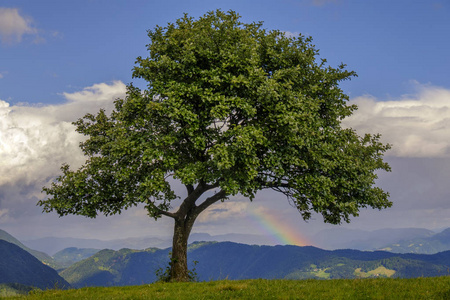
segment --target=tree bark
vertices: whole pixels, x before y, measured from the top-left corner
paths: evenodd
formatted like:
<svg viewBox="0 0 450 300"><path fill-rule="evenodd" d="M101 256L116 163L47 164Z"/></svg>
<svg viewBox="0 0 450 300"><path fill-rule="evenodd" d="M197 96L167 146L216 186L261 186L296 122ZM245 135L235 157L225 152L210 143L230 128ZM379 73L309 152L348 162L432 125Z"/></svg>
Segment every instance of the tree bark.
<svg viewBox="0 0 450 300"><path fill-rule="evenodd" d="M184 282L189 281L189 273L187 263L187 244L191 228L186 228L186 226L184 218L177 218L175 220L173 240L172 251L172 255L170 265L170 281L179 281Z"/></svg>
<svg viewBox="0 0 450 300"><path fill-rule="evenodd" d="M188 239L194 223L199 214L212 204L226 197L225 191L221 191L206 199L203 203L198 206L195 205L195 201L203 192L200 187L197 191L199 196L196 195L192 198L188 197L182 204L178 212L174 214L174 231L172 249L172 253L170 265L170 281L185 282L190 280L187 259L187 249Z"/></svg>

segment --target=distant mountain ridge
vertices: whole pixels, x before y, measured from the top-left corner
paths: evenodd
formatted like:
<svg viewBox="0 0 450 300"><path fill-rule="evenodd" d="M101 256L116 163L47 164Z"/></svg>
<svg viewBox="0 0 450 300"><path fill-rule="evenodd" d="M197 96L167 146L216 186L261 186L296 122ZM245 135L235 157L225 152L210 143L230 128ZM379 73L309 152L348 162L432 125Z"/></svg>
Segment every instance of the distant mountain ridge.
<svg viewBox="0 0 450 300"><path fill-rule="evenodd" d="M157 237L145 237L139 238L137 237L122 239L107 240L91 239L65 238L51 237L47 237L36 239L23 241L24 244L31 248L53 255L62 250L73 247L78 248L107 249L118 250L125 248L140 250L146 249L151 247L163 249L172 246L172 241L170 237L165 238ZM273 240L269 237L260 235L246 234L235 234L211 235L207 233L192 233L189 239L189 244L198 241L229 241L241 243L256 244L260 245L265 244L273 244Z"/></svg>
<svg viewBox="0 0 450 300"><path fill-rule="evenodd" d="M199 280L238 279L264 278L271 279L297 279L316 278L320 279L337 278L394 277L408 278L449 275L450 261L450 251L432 255L406 254L398 254L380 251L368 252L353 250L339 250L329 251L310 246L305 247L291 246L266 246L248 245L229 242L197 242L189 245L188 256L188 262L199 261L195 268ZM109 250L102 250L86 260L81 261L62 271L60 275L75 287L130 285L151 283L157 280L155 272L158 268L165 268L168 263L168 257L170 249L149 249L140 251L127 249L117 251Z"/></svg>
<svg viewBox="0 0 450 300"><path fill-rule="evenodd" d="M77 248L108 249L119 250L123 248L138 249L145 249L151 247L166 248L171 246L170 241L157 237L129 238L123 239L108 240L90 239L70 238L48 237L24 241L24 244L33 249L37 249L46 253L53 255L62 250L73 247Z"/></svg>
<svg viewBox="0 0 450 300"><path fill-rule="evenodd" d="M383 250L398 253L418 253L433 254L439 252L446 251L450 249L450 228L448 228L443 231L427 237L421 237L410 239L404 239L386 246L380 249Z"/></svg>
<svg viewBox="0 0 450 300"><path fill-rule="evenodd" d="M45 265L35 257L25 250L14 244L0 239L0 283L12 284L14 283L36 287L41 289L58 288L66 288L70 287L69 283L59 276L57 272L50 267Z"/></svg>
<svg viewBox="0 0 450 300"><path fill-rule="evenodd" d="M420 228L391 228L369 231L341 228L337 227L332 229L324 230L320 232L313 237L314 245L320 248L331 250L332 249L346 249L369 250L379 250L391 244L406 240L420 238L427 238L437 234L431 230ZM450 250L450 248L441 250L441 251Z"/></svg>
<svg viewBox="0 0 450 300"><path fill-rule="evenodd" d="M79 261L86 259L100 251L99 249L85 248L80 249L80 248L71 247L62 250L53 255L53 259L57 262L61 269L66 268Z"/></svg>
<svg viewBox="0 0 450 300"><path fill-rule="evenodd" d="M450 228L439 233L427 229L419 228L392 228L369 231L349 229L338 227L321 231L314 235L306 236L313 246L328 250L338 249L375 250L384 250L399 253L417 253L430 254L450 250L450 237L444 233ZM24 244L30 248L38 250L53 255L57 252L70 247L82 248L105 249L119 250L123 248L142 250L150 247L163 248L171 247L172 242L170 237L137 237L133 238L109 240L62 238L54 238L48 237L24 241ZM212 235L205 233L192 233L189 239L189 243L200 241L227 241L252 245L275 245L273 238L269 236L250 234L233 234Z"/></svg>
<svg viewBox="0 0 450 300"><path fill-rule="evenodd" d="M53 267L57 267L57 265L53 258L51 257L46 253L39 251L38 251L31 249L22 243L14 237L5 231L0 229L0 241L3 240L16 245L22 249L26 251L32 255L45 264L50 266Z"/></svg>

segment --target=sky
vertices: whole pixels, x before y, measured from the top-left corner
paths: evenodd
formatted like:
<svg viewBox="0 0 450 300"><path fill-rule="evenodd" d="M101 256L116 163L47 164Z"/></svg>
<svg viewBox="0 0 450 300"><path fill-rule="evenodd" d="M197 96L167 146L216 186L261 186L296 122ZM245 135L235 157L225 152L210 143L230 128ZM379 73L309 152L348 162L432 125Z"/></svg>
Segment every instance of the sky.
<svg viewBox="0 0 450 300"><path fill-rule="evenodd" d="M380 172L377 185L389 192L393 207L385 210L362 209L359 217L341 225L342 228L369 230L412 227L439 230L450 226L450 47L450 2L442 0L379 0L375 1L325 0L257 0L218 1L170 0L160 1L126 0L33 1L1 0L0 5L0 228L19 238L28 239L51 236L106 239L151 236L171 237L173 224L171 219L161 219L156 222L149 218L142 207L134 208L115 216L90 219L78 216L59 217L54 213L44 214L36 203L45 196L40 190L60 174L60 165L67 162L76 169L85 161L77 144L84 138L76 133L71 123L87 113L95 113L101 108L111 111L114 99L123 97L129 82L144 88L145 83L131 77L131 71L138 56L147 57L148 30L175 21L186 13L195 18L215 9L234 10L241 15L244 22L263 21L266 29L279 29L289 35L310 35L320 54L333 68L344 63L359 76L341 84L342 89L359 108L343 125L354 128L358 133L381 133L383 142L394 145L384 158L392 166L392 173ZM252 202L239 195L204 212L194 226L193 232L204 232L213 235L231 233L267 234L286 237L281 241L308 244L308 236L337 226L325 224L319 214L306 223L283 195L268 191L260 191Z"/></svg>

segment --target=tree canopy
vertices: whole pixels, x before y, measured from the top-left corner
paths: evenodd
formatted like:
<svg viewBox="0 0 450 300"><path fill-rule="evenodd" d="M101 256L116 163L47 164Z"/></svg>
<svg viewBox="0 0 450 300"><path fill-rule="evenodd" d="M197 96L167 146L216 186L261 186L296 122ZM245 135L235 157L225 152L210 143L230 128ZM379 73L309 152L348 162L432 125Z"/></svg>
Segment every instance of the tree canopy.
<svg viewBox="0 0 450 300"><path fill-rule="evenodd" d="M137 57L132 77L144 79L148 84L145 91L128 84L126 98L115 100L115 110L108 116L103 109L96 114L88 114L74 123L78 132L89 137L80 145L88 161L77 170L71 170L67 164L62 167L62 173L50 187L43 187L49 198L39 201L45 212L55 211L60 215L76 214L95 218L99 212L109 216L143 202L150 217L168 216L175 220L174 253L176 241L186 243L196 217L210 205L234 195L240 194L252 200L260 190L271 189L284 194L307 221L314 212L322 215L325 222L336 224L350 220L363 206L381 209L391 206L387 193L375 186L376 170L390 170L382 155L390 148L380 142L380 136L367 134L361 137L352 129L341 127L341 120L351 115L356 107L347 103L349 97L339 88L339 83L357 75L343 64L334 68L326 65L326 60L320 59L311 38L303 36L290 37L278 30L265 31L261 22L247 24L240 21L240 16L233 11L225 12L219 10L208 13L196 20L186 15L175 22L149 31L148 58ZM175 179L187 188L187 196L177 211L171 211L171 202L178 197L169 183ZM181 271L172 266L172 278L182 280L176 273ZM173 254L177 261L185 259Z"/></svg>

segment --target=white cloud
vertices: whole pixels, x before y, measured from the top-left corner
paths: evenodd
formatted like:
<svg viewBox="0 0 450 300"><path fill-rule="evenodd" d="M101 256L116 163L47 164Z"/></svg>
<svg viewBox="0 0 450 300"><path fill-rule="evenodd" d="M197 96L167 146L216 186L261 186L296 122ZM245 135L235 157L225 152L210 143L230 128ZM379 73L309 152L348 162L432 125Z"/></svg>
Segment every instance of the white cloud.
<svg viewBox="0 0 450 300"><path fill-rule="evenodd" d="M296 32L284 31L284 35L288 38L292 38L297 37L301 34L298 32Z"/></svg>
<svg viewBox="0 0 450 300"><path fill-rule="evenodd" d="M28 17L21 16L17 8L4 8L0 7L0 40L4 43L8 44L17 43L21 41L23 36L27 34L36 34L38 29L33 28L31 24L32 20Z"/></svg>
<svg viewBox="0 0 450 300"><path fill-rule="evenodd" d="M75 132L71 122L81 117L87 112L96 113L99 108L112 109L114 99L125 96L126 88L121 81L108 84L96 84L76 92L63 94L68 101L61 105L37 106L15 106L0 100L0 223L3 229L14 234L34 236L50 235L97 238L106 238L162 234L171 235L174 221L169 218L163 218L154 224L141 206L117 216L92 220L74 216L58 218L56 214L41 214L41 208L36 206L38 199L42 199L41 188L52 178L60 174L59 167L64 161L75 167L85 161L77 144L84 138ZM395 144L390 152L392 156L387 158L394 172L380 174L380 186L390 192L395 207L382 211L363 210L360 218L355 218L348 228L376 229L382 227L443 227L448 226L449 193L446 182L450 163L444 150L450 140L450 90L436 87L419 85L417 94L394 101L379 101L372 97L361 97L351 100L361 107L345 124L358 130L361 134L365 132L382 133L385 141ZM315 232L326 227L320 216L316 216L306 224L298 213L281 194L268 190L259 192L253 203L242 197L234 197L224 202L219 202L200 214L194 228L195 232L207 232L211 234L222 234L231 232L261 233L249 219L249 211L268 211L275 214L302 232ZM408 141L415 140L409 136L413 136L430 147L408 146ZM430 214L420 214L424 208L430 210ZM184 191L184 187L180 186L180 191ZM429 159L430 155L438 158ZM445 145L438 147L439 142ZM423 158L409 158L414 156Z"/></svg>
<svg viewBox="0 0 450 300"><path fill-rule="evenodd" d="M450 157L450 90L438 87L416 84L418 91L416 95L404 97L398 100L390 101L381 101L370 96L364 96L353 99L351 102L358 105L358 110L350 117L344 120L343 125L356 129L358 133L382 133L382 141L390 143L394 146L387 154L400 157Z"/></svg>
<svg viewBox="0 0 450 300"><path fill-rule="evenodd" d="M90 112L97 112L101 107L110 111L116 98L124 96L126 91L125 85L119 81L109 84L97 84L87 88L80 92L71 94L65 93L64 96L70 101L65 104L56 106L52 105L39 107L25 106L11 106L6 102L0 100L0 186L14 183L18 181L28 185L36 183L37 185L44 184L46 180L58 174L61 164L66 162L71 164L78 165L82 163L84 159L79 148L79 143L84 137L77 133L71 122Z"/></svg>
<svg viewBox="0 0 450 300"><path fill-rule="evenodd" d="M210 207L200 214L197 220L198 223L207 223L212 222L216 223L219 221L230 221L230 220L242 217L245 215L249 204L248 202L236 201L228 200L228 201L216 203Z"/></svg>
<svg viewBox="0 0 450 300"><path fill-rule="evenodd" d="M95 84L89 87L84 88L82 91L73 93L62 93L67 100L77 102L107 101L123 96L126 89L125 84L120 81L113 81L113 84L111 85L104 83Z"/></svg>

